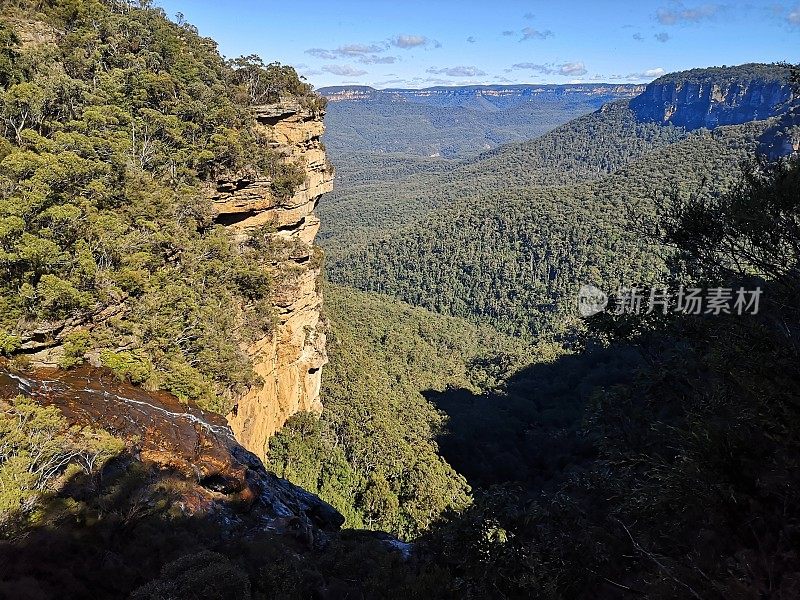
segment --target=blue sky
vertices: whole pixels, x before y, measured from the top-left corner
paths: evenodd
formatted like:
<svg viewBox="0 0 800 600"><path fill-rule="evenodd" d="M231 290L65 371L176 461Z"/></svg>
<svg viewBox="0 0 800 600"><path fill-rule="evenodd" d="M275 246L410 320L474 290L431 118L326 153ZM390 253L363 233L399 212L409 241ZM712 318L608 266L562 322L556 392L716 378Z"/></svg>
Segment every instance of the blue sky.
<svg viewBox="0 0 800 600"><path fill-rule="evenodd" d="M470 84L604 82L645 82L665 72L705 66L786 60L800 63L800 2L760 0L721 3L668 0L492 0L324 0L156 0L171 18L180 12L205 35L217 39L221 52L229 57L255 53L267 60L293 65L316 86L362 84L380 88Z"/></svg>

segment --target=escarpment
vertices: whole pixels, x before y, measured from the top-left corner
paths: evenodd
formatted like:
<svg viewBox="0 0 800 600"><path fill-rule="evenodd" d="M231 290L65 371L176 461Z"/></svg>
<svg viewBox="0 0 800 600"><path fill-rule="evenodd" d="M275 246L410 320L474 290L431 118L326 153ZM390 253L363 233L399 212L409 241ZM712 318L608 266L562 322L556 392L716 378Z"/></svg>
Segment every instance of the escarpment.
<svg viewBox="0 0 800 600"><path fill-rule="evenodd" d="M779 66L759 65L750 70L745 66L704 70L699 75L692 71L665 76L649 84L643 93L630 101L630 106L640 120L652 121L684 127L691 130L703 127L712 129L718 126L742 124L751 121L767 119L785 113L797 99L788 78L788 71Z"/></svg>
<svg viewBox="0 0 800 600"><path fill-rule="evenodd" d="M320 138L324 129L321 115L303 107L295 100L254 108L259 131L269 143L265 151L279 152L285 164L295 165L299 175L298 184L280 192L273 176L220 179L209 192L218 223L226 225L240 243L247 243L254 236L266 237L274 250L272 303L275 311L275 323L273 329L246 349L260 381L239 397L228 419L238 441L258 455L263 455L267 440L294 414L301 411L320 412L321 367L326 363L325 336L321 326L322 296L320 286L322 252L313 244L320 225L314 210L321 195L332 190L333 171L327 159Z"/></svg>
<svg viewBox="0 0 800 600"><path fill-rule="evenodd" d="M106 370L84 366L68 371L53 368L17 373L0 360L0 409L8 398L26 396L45 406L56 407L70 426L81 428L100 428L116 437L124 444L114 464L105 469L104 477L111 481L125 473L146 472L147 476L132 480L129 485L135 484L135 494L143 505L156 506L165 490L171 490L175 514L183 517L204 516L224 526L230 535L243 535L266 530L293 536L299 529L322 541L325 531L334 532L343 524L344 518L332 507L312 494L267 471L259 458L246 450L236 441L222 416L182 402L166 392L151 392L117 379Z"/></svg>

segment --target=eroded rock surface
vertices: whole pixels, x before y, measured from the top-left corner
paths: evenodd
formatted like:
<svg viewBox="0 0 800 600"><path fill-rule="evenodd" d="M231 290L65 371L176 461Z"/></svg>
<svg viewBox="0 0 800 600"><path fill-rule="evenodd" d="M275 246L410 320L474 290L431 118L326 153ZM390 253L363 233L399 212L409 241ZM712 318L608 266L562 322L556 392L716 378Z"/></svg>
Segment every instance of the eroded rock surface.
<svg viewBox="0 0 800 600"><path fill-rule="evenodd" d="M237 399L236 407L228 419L237 439L251 451L262 456L269 437L284 425L289 416L301 411L320 412L321 369L326 362L325 337L320 320L322 297L320 286L322 254L313 244L319 228L319 220L313 212L321 196L333 189L333 170L328 162L320 138L324 130L321 114L311 112L292 100L255 108L255 115L262 133L273 150L280 152L286 161L304 166L305 181L286 197L275 195L270 178L247 178L219 180L209 192L219 222L225 225L244 243L255 231L263 232L266 225L272 238L282 248L274 266L275 289L273 303L277 316L276 328L267 336L254 342L247 350L263 383L253 388Z"/></svg>
<svg viewBox="0 0 800 600"><path fill-rule="evenodd" d="M630 105L639 119L685 127L691 130L703 127L711 129L724 125L732 125L771 118L783 114L796 98L788 82L754 80L748 82L711 80L699 82L691 81L673 81L661 82L657 80L649 85L641 95L630 101Z"/></svg>
<svg viewBox="0 0 800 600"><path fill-rule="evenodd" d="M199 513L216 515L229 526L244 525L260 529L280 531L288 527L301 527L309 530L337 530L345 520L335 509L315 496L266 471L260 459L240 445L223 417L183 403L167 393L148 392L139 387L119 382L108 371L87 367L70 370L45 369L34 372L16 373L0 364L0 397L8 398L20 394L32 397L42 404L56 406L71 424L103 429L124 441L133 457L151 467L156 477L181 481L181 497L174 502L187 516Z"/></svg>

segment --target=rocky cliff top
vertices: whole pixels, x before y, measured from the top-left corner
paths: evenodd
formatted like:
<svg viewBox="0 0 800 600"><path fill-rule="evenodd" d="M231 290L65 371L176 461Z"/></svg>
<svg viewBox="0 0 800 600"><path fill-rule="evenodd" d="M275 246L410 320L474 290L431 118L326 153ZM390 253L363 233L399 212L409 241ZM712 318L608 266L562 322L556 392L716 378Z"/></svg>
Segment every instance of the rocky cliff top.
<svg viewBox="0 0 800 600"><path fill-rule="evenodd" d="M668 123L692 130L703 127L711 129L723 125L733 125L775 117L786 113L797 100L797 94L791 89L789 68L780 65L748 64L735 67L717 67L705 69L697 69L665 75L649 84L643 93L630 101L630 106L639 120Z"/></svg>
<svg viewBox="0 0 800 600"><path fill-rule="evenodd" d="M338 529L345 520L336 510L315 496L266 471L260 460L237 442L223 417L180 402L174 396L159 392L150 392L115 379L109 371L86 367L68 371L48 369L20 374L0 364L0 398L11 398L18 395L28 396L45 405L57 407L72 426L102 428L125 442L130 461L142 463L150 469L152 481L147 489L166 485L180 492L174 503L186 517L198 514L209 516L240 532L250 528L278 531L300 527L309 531Z"/></svg>

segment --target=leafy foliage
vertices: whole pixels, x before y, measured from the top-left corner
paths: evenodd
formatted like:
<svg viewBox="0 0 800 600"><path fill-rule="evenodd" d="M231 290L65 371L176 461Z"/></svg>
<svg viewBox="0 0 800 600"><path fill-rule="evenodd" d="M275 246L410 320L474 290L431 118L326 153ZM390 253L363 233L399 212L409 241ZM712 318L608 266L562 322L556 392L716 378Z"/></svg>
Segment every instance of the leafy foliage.
<svg viewBox="0 0 800 600"><path fill-rule="evenodd" d="M190 24L169 22L162 10L123 2L91 0L4 3L0 33L0 314L4 353L11 354L38 327L62 328L65 323L93 325L91 339L68 347L63 366L80 362L87 350L100 348L108 366L151 387L163 387L182 397L198 399L214 410L225 411L227 393L251 382L254 376L241 345L271 326L270 312L262 305L271 288L268 271L270 254L236 244L221 226L216 225L203 186L222 174L265 173L272 177L275 195L290 196L298 183L299 165L288 164L264 143L250 112L251 105L291 96L306 104L317 103L309 85L300 80L292 68L250 57L224 62L212 40L200 37ZM29 30L46 30L37 43L18 43Z"/></svg>
<svg viewBox="0 0 800 600"><path fill-rule="evenodd" d="M316 493L336 507L347 518L347 526L389 531L406 538L414 538L448 511L461 509L469 502L469 489L464 480L440 457L436 438L444 426L443 415L427 401L422 392L456 387L477 390L494 386L527 359L526 347L484 327L433 314L390 299L333 286L326 287L326 309L332 324L329 345L331 360L324 373L322 399L325 408L321 420L303 414L293 417L284 429L271 440L267 463L280 475Z"/></svg>
<svg viewBox="0 0 800 600"><path fill-rule="evenodd" d="M57 487L58 481L77 470L93 476L111 459L124 449L124 443L101 430L96 431L89 428L71 427L56 407L44 407L29 399L19 397L6 402L0 400L0 537L9 537L28 526L47 498Z"/></svg>

